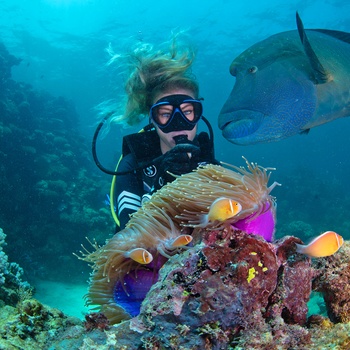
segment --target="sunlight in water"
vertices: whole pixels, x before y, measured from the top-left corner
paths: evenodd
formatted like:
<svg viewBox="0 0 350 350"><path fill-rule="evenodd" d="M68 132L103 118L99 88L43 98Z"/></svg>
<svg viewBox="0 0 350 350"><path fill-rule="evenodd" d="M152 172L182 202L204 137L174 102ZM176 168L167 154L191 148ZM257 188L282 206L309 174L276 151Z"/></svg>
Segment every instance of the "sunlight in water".
<svg viewBox="0 0 350 350"><path fill-rule="evenodd" d="M92 0L44 0L45 3L50 4L56 6L62 6L69 7L67 6L77 5L90 4L94 1Z"/></svg>

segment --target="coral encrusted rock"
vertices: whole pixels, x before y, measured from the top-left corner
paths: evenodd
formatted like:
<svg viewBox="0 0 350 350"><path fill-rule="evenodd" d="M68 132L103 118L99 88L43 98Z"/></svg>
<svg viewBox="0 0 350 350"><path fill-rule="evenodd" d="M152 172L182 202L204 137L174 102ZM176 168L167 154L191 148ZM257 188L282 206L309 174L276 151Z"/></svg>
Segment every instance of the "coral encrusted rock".
<svg viewBox="0 0 350 350"><path fill-rule="evenodd" d="M323 294L327 310L328 315L331 321L336 322L341 322L346 323L350 322L350 262L349 258L350 254L350 242L346 241L340 250L335 254L331 256L315 260L314 265L320 274L316 277L313 283L313 288Z"/></svg>
<svg viewBox="0 0 350 350"><path fill-rule="evenodd" d="M307 319L307 304L311 291L311 283L314 272L309 258L295 252L295 243L300 243L299 239L292 237L286 237L274 243L268 243L263 238L232 229L221 232L200 232L203 241L185 252L170 259L161 270L159 280L151 289L142 305L140 315L130 321L130 330L140 334L141 347L148 348L155 347L197 349L217 349L238 346L255 349L258 341L259 346L273 346L278 345L291 347L302 344L308 344L310 336L304 325Z"/></svg>

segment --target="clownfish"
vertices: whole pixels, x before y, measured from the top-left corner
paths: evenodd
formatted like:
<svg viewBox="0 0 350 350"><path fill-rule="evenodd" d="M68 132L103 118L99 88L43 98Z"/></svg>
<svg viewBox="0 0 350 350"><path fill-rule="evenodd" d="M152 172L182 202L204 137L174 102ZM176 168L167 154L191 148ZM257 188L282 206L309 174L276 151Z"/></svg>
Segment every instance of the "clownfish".
<svg viewBox="0 0 350 350"><path fill-rule="evenodd" d="M219 221L222 222L226 221L226 220L235 216L242 210L241 204L229 198L222 197L217 199L211 204L208 214L202 216L201 225L203 227L209 222Z"/></svg>
<svg viewBox="0 0 350 350"><path fill-rule="evenodd" d="M173 249L182 247L188 245L193 239L193 237L189 235L181 235L176 238L170 241L170 243L166 244L166 247L169 249Z"/></svg>
<svg viewBox="0 0 350 350"><path fill-rule="evenodd" d="M322 234L314 239L307 245L296 244L297 248L297 252L300 253L305 254L311 257L324 257L332 255L337 252L344 242L343 237L332 231L327 231Z"/></svg>
<svg viewBox="0 0 350 350"><path fill-rule="evenodd" d="M124 256L128 258L130 258L136 262L137 262L141 264L149 264L153 259L153 258L152 254L145 249L143 248L136 248L132 250L124 253Z"/></svg>

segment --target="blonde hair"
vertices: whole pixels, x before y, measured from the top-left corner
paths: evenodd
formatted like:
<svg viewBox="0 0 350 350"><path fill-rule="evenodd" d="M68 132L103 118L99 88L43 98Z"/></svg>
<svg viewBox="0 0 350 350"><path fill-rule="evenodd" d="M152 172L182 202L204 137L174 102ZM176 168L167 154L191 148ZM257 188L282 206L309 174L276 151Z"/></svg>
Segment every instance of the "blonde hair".
<svg viewBox="0 0 350 350"><path fill-rule="evenodd" d="M170 45L167 43L166 49L161 49L155 50L152 45L141 43L129 53L125 56L129 70L129 76L125 84L126 100L123 113L118 113L118 111L108 111L111 115L110 121L131 126L137 125L140 121L147 117L150 109L154 101L155 96L161 92L165 92L175 88L185 89L193 92L195 98L198 98L199 90L198 84L194 76L191 71L191 67L195 57L194 49L189 45L181 44L178 39L179 34L173 36ZM115 55L110 51L112 58L110 62L115 61L115 58L120 59L121 55ZM108 112L106 107L104 113Z"/></svg>

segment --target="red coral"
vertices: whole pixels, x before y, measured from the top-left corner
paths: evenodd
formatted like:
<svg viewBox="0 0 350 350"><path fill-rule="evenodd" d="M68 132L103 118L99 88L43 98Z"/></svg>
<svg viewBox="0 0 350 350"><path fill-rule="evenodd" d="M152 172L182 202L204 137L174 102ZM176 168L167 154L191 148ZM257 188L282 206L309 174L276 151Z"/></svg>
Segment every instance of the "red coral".
<svg viewBox="0 0 350 350"><path fill-rule="evenodd" d="M92 313L86 315L84 325L87 332L97 329L102 330L100 331L107 330L109 327L109 322L106 316L102 313Z"/></svg>

